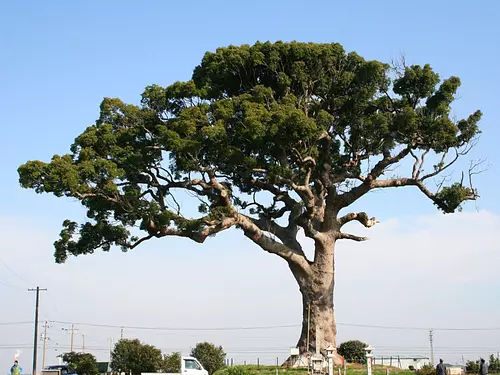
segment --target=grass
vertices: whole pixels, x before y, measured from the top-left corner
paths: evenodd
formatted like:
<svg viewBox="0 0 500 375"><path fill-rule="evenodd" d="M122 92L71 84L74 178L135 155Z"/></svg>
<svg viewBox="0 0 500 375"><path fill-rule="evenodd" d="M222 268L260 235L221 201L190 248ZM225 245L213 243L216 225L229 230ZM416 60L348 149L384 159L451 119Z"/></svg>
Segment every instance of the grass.
<svg viewBox="0 0 500 375"><path fill-rule="evenodd" d="M272 366L240 365L242 366L237 366L227 367L216 372L214 375L276 375L276 370L278 370L278 375L308 375L307 369L299 368L287 368ZM386 369L389 369L389 375L415 375L415 372L410 370L403 370L393 367L378 365L374 365L372 372L373 375L386 375ZM347 375L361 375L366 374L366 366L359 364L349 364L347 368ZM338 373L337 367L334 374Z"/></svg>

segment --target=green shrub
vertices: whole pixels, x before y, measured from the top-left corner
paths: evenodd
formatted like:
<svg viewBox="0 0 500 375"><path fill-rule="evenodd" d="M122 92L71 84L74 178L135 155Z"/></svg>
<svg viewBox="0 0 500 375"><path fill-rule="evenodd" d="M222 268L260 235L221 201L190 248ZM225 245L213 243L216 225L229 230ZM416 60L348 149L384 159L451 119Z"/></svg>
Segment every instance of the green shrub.
<svg viewBox="0 0 500 375"><path fill-rule="evenodd" d="M436 370L432 364L426 364L422 366L422 368L416 371L417 375L434 375L436 374Z"/></svg>
<svg viewBox="0 0 500 375"><path fill-rule="evenodd" d="M214 375L217 370L224 368L225 364L225 360L226 354L221 346L215 346L214 344L206 342L202 342L197 344L191 351L191 356L197 358L210 375Z"/></svg>
<svg viewBox="0 0 500 375"><path fill-rule="evenodd" d="M366 343L356 340L352 340L343 343L339 346L338 350L338 354L344 357L347 362L354 363L366 363L365 349L368 345Z"/></svg>
<svg viewBox="0 0 500 375"><path fill-rule="evenodd" d="M466 372L469 373L478 373L479 371L479 361L472 361L470 360L466 362Z"/></svg>
<svg viewBox="0 0 500 375"><path fill-rule="evenodd" d="M229 367L225 367L215 372L214 375L252 375L253 373L247 369L241 366L233 366Z"/></svg>

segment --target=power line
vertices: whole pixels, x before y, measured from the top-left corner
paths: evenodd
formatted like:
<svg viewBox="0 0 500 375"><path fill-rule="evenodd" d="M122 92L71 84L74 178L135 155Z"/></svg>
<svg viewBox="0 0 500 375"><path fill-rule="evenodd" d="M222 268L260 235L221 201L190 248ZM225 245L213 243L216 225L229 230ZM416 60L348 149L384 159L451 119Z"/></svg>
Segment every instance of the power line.
<svg viewBox="0 0 500 375"><path fill-rule="evenodd" d="M0 326L19 325L26 324L31 324L34 322L28 321L22 321L20 322L0 322Z"/></svg>
<svg viewBox="0 0 500 375"><path fill-rule="evenodd" d="M143 326L131 326L89 323L74 323L63 321L50 321L51 323L67 325L76 324L74 325L93 327L108 328L142 330L175 331L228 331L251 330L266 330L271 329L294 328L301 327L301 325L284 325L262 326L251 326L229 327L215 327L211 328L203 327L194 328L180 327L165 327ZM429 331L430 328L416 327L372 325L362 324L338 323L336 324L342 326L378 329L399 330L410 330ZM479 328L432 328L433 332L438 331L499 331L500 327L483 327Z"/></svg>
<svg viewBox="0 0 500 375"><path fill-rule="evenodd" d="M11 268L4 262L0 259L0 263L2 264L10 271L21 280L28 284L28 285L32 285L32 283L31 283L21 276Z"/></svg>
<svg viewBox="0 0 500 375"><path fill-rule="evenodd" d="M423 330L427 331L428 329L429 328L415 327L394 326L373 325L361 324L360 324L338 323L336 325L343 326L357 327L366 328L387 329L396 330Z"/></svg>
<svg viewBox="0 0 500 375"><path fill-rule="evenodd" d="M75 323L59 321L51 321L51 323L68 325L69 324L73 324L81 326L95 327L106 328L116 328L121 329L123 328L139 330L152 330L175 331L225 331L248 330L262 330L269 329L292 328L300 327L300 325L287 325L265 326L241 327L225 327L203 328L192 328L170 327L159 327L137 326L110 325L104 324L82 323Z"/></svg>
<svg viewBox="0 0 500 375"><path fill-rule="evenodd" d="M52 304L57 315L60 317L60 313L58 308L55 302L55 300L51 293L49 292L51 291L47 291L49 296L49 298Z"/></svg>
<svg viewBox="0 0 500 375"><path fill-rule="evenodd" d="M25 289L22 287L16 286L9 283L1 279L0 280L0 284L1 284L8 287L16 289Z"/></svg>

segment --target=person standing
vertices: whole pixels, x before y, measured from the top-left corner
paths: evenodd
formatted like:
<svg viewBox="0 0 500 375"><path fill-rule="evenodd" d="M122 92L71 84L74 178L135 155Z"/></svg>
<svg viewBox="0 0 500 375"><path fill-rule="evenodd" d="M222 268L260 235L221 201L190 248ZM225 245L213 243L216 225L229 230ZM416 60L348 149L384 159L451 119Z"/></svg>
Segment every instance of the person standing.
<svg viewBox="0 0 500 375"><path fill-rule="evenodd" d="M443 359L441 359L440 358L439 363L436 367L436 375L446 375L446 368L443 362Z"/></svg>
<svg viewBox="0 0 500 375"><path fill-rule="evenodd" d="M482 357L480 360L480 365L479 374L482 375L488 375L488 367L484 359Z"/></svg>
<svg viewBox="0 0 500 375"><path fill-rule="evenodd" d="M10 372L11 375L20 375L21 373L21 369L18 363L18 360L15 360L14 363L15 364L11 367Z"/></svg>

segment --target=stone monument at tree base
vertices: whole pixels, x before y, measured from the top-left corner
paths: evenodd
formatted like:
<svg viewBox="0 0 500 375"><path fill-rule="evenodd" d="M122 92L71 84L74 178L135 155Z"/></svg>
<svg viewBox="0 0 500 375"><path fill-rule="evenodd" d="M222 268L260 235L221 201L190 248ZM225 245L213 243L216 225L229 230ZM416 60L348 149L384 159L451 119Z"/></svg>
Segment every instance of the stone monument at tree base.
<svg viewBox="0 0 500 375"><path fill-rule="evenodd" d="M335 253L342 240L363 241L368 239L346 231L346 225L355 222L368 228L378 223L375 218L351 208L364 196L377 189L411 187L444 212L453 213L464 202L479 197L470 179L477 171L477 164L448 186L448 174L434 190L433 183L473 146L479 133L480 110L457 122L450 117L450 109L461 80L455 76L442 80L428 65L401 66L398 70L380 61L366 60L354 52L347 53L340 44L290 43L277 42L225 47L206 53L190 80L163 87L152 85L145 89L139 106L125 103L118 98L106 98L101 102L99 119L77 136L67 155L55 155L50 162L30 161L18 168L20 182L23 187L79 201L87 211L87 222L66 221L55 245L55 261L62 264L68 257L94 253L98 248L108 252L114 245L128 251L151 239L178 236L200 243L229 228L237 228L259 248L283 259L296 281L302 297L302 329L297 344L301 354L337 344L334 310ZM194 196L199 208L198 216L188 215L179 203L179 191ZM314 256L307 257L298 238L300 232L314 243ZM411 165L406 175L391 172L400 164ZM316 332L321 332L321 343L317 343Z"/></svg>

